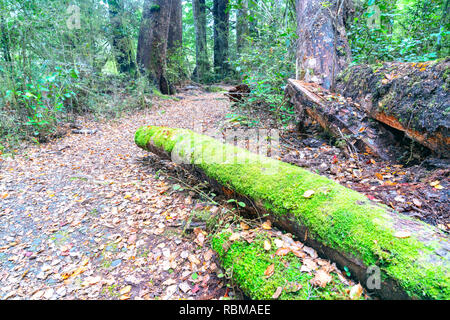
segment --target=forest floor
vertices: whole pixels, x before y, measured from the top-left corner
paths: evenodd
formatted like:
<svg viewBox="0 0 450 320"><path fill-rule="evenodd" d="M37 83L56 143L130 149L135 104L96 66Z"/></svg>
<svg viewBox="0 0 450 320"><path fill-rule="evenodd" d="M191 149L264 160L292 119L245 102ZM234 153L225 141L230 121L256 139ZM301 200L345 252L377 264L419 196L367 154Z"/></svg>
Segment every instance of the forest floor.
<svg viewBox="0 0 450 320"><path fill-rule="evenodd" d="M198 213L232 212L237 209L219 196L210 193L207 188L172 164L137 148L134 142L134 134L140 126L147 124L198 129L200 123L209 134L220 136L223 129L249 126L244 116L235 116L243 110L235 110L222 92L210 93L192 88L180 92L175 99L155 99L152 108L110 121L95 122L85 118L81 119L83 129L98 129L95 134L71 134L39 146L29 146L13 158L3 158L0 165L0 299L200 299L241 298L241 293L228 282L218 264L216 255L208 245L201 227L203 222L192 219ZM368 197L447 230L449 226L448 193L448 170L427 171L421 167L411 169L395 164L382 163L361 155L358 161L346 155L345 148L332 147L313 133L301 136L292 129L282 132L280 142L282 160L296 164L332 178L349 187L365 193ZM257 119L250 126L277 127L268 114L259 111L257 115L248 114L247 119ZM192 220L192 226L185 225Z"/></svg>

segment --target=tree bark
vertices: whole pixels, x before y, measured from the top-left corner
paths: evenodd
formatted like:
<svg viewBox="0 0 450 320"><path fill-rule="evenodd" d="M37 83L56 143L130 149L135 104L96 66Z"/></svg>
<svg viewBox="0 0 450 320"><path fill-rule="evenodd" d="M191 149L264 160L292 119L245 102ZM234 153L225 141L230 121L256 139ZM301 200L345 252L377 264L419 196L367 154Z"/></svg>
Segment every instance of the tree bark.
<svg viewBox="0 0 450 320"><path fill-rule="evenodd" d="M337 74L347 66L351 58L351 54L346 35L345 29L344 16L347 9L347 0L330 0L328 6L324 6L322 1L314 0L296 0L297 28L298 41L297 52L297 66L300 71L300 80L317 83L327 89L333 89Z"/></svg>
<svg viewBox="0 0 450 320"><path fill-rule="evenodd" d="M193 74L193 78L197 81L204 82L210 70L210 66L208 57L207 44L206 29L207 25L206 14L206 7L205 0L193 0L192 3L193 7L194 23L195 30L196 52L196 66Z"/></svg>
<svg viewBox="0 0 450 320"><path fill-rule="evenodd" d="M140 70L147 73L150 79L163 94L170 94L174 91L168 80L166 75L167 59L167 46L171 8L171 1L161 0L145 0L144 7L143 16L139 34L137 56L137 60Z"/></svg>
<svg viewBox="0 0 450 320"><path fill-rule="evenodd" d="M229 13L227 9L229 0L214 0L213 7L214 29L214 65L215 71L219 76L223 77L229 72L228 56L229 42L228 44L229 28Z"/></svg>
<svg viewBox="0 0 450 320"><path fill-rule="evenodd" d="M123 73L132 73L136 70L136 65L133 52L131 40L128 36L124 26L122 17L124 10L124 5L123 0L108 0L109 13L112 30L112 45L119 71Z"/></svg>
<svg viewBox="0 0 450 320"><path fill-rule="evenodd" d="M240 0L240 3L241 7L237 11L236 36L236 45L238 54L240 54L245 47L246 45L246 38L248 34L249 30L248 17L248 0Z"/></svg>
<svg viewBox="0 0 450 320"><path fill-rule="evenodd" d="M169 29L167 46L169 51L177 50L182 47L183 39L182 11L182 4L181 0L171 0L172 2L170 17L170 22Z"/></svg>

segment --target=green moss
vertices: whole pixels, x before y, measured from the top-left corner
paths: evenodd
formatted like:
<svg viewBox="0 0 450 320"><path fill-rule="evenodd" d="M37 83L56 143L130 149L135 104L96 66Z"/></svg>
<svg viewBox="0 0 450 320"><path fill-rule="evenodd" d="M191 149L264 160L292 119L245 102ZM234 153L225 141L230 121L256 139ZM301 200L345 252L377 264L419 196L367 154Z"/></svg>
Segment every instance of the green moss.
<svg viewBox="0 0 450 320"><path fill-rule="evenodd" d="M309 281L315 277L312 273L301 272L300 269L302 265L301 260L291 253L283 257L275 255L275 248L268 251L263 249L263 244L266 239L271 240L267 233L260 233L252 244L244 240L230 243L228 240L230 233L225 232L215 236L212 241L212 247L218 253L222 266L245 293L247 295L253 299L260 300L264 300L271 299L278 287L284 288L279 299L286 300L331 300L348 299L348 295L345 291L351 288L342 283L336 273L331 273L332 281L323 288L313 286ZM264 275L265 270L274 263L274 273L269 277ZM300 285L302 288L297 291L288 289ZM225 251L224 247L228 247Z"/></svg>
<svg viewBox="0 0 450 320"><path fill-rule="evenodd" d="M397 226L412 223L418 227L423 234L434 234L437 229L411 218L398 214L394 216L388 212L388 207L370 202L364 195L343 186L329 179L292 165L272 159L260 156L230 145L225 145L212 138L194 133L189 130L149 126L140 128L137 132L135 138L137 145L145 149L149 141L169 152L185 150L183 157L225 186L260 203L274 214L281 216L288 214L295 222L308 228L309 236L334 249L352 254L363 261L367 266L378 265L382 272L382 276L392 278L400 284L412 297L443 299L450 299L449 261L442 257L439 261L427 261L436 257L435 252L443 246L435 240L423 241L412 235L404 240L394 236ZM315 190L314 196L308 199L302 196L306 190Z"/></svg>

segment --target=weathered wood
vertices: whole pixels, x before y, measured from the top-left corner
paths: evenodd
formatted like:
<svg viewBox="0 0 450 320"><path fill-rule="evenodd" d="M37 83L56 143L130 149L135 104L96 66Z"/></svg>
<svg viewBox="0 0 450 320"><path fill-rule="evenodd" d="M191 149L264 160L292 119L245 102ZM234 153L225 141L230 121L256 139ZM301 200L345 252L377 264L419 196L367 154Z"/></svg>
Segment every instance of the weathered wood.
<svg viewBox="0 0 450 320"><path fill-rule="evenodd" d="M347 68L338 78L336 90L344 96L352 98L358 108L369 116L391 127L403 132L410 138L427 147L442 157L450 157L450 96L449 92L450 80L450 58L440 60L417 63L387 62L376 65L358 65Z"/></svg>
<svg viewBox="0 0 450 320"><path fill-rule="evenodd" d="M179 163L210 182L218 190L226 190L225 194L235 199L239 199L260 214L266 214L277 225L296 236L303 242L317 250L322 255L337 263L340 268L346 267L370 291L386 299L426 298L435 299L450 299L450 248L448 236L438 229L418 220L399 214L388 207L371 202L363 195L347 188L329 179L292 165L252 153L240 148L221 143L215 139L184 129L176 129L161 127L147 126L141 128L136 132L135 141L139 147ZM376 287L371 286L371 274L368 270L371 266L379 270L381 285ZM239 161L224 161L222 152ZM313 196L305 196L305 191L314 191Z"/></svg>
<svg viewBox="0 0 450 320"><path fill-rule="evenodd" d="M346 99L339 95L329 93L329 91L314 83L308 83L297 80L289 79L286 91L290 98L290 102L295 106L298 114L302 117L307 115L318 122L321 126L339 138L349 137L348 142L361 151L371 153L385 160L397 158L396 150L392 146L392 141L386 133L384 129L374 122L350 100Z"/></svg>

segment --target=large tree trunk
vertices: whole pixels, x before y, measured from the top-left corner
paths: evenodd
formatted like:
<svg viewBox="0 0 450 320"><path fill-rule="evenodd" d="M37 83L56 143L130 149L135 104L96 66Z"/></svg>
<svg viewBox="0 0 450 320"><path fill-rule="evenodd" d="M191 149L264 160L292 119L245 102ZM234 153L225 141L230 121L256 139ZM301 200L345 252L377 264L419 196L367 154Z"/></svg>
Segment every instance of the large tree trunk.
<svg viewBox="0 0 450 320"><path fill-rule="evenodd" d="M246 38L248 34L249 30L248 17L248 0L240 0L240 6L241 6L237 11L236 35L236 45L238 54L241 53L243 48L245 48L246 44Z"/></svg>
<svg viewBox="0 0 450 320"><path fill-rule="evenodd" d="M170 18L170 22L169 29L167 46L169 51L175 51L182 47L183 40L182 11L182 5L181 0L171 0L172 2Z"/></svg>
<svg viewBox="0 0 450 320"><path fill-rule="evenodd" d="M171 94L173 90L166 76L167 52L167 45L169 29L171 8L171 1L163 0L146 0L144 3L144 8L142 21L138 40L137 61L141 71L148 72L149 78L163 94Z"/></svg>
<svg viewBox="0 0 450 320"><path fill-rule="evenodd" d="M322 1L316 0L296 0L297 26L297 33L299 37L297 49L297 66L299 69L300 80L317 83L327 89L333 88L337 74L347 66L351 58L351 54L346 36L345 27L344 16L348 8L346 3L350 0L329 0L329 5L324 6Z"/></svg>
<svg viewBox="0 0 450 320"><path fill-rule="evenodd" d="M194 72L193 77L196 81L200 81L202 82L206 80L206 77L210 70L210 66L208 56L207 45L206 28L207 24L206 15L206 7L205 0L193 0L192 3L193 7L194 21L195 32L196 50L196 66Z"/></svg>
<svg viewBox="0 0 450 320"><path fill-rule="evenodd" d="M131 40L128 38L127 33L124 27L122 17L124 10L124 5L123 0L108 0L109 12L112 30L112 45L119 71L123 73L131 73L135 71L136 67L136 63L135 63Z"/></svg>
<svg viewBox="0 0 450 320"><path fill-rule="evenodd" d="M216 74L217 74L223 77L227 74L229 70L228 59L228 49L229 45L228 41L229 31L229 13L227 9L229 0L214 0L213 8L214 26L214 66Z"/></svg>

